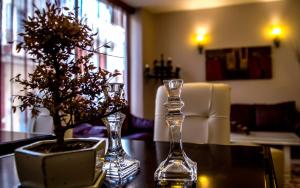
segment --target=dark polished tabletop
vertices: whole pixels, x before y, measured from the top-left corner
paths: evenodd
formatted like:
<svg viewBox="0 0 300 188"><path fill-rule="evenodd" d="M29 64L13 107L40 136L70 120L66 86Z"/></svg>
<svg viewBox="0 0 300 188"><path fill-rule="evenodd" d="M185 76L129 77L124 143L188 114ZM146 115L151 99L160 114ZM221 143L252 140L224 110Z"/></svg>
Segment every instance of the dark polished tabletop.
<svg viewBox="0 0 300 188"><path fill-rule="evenodd" d="M55 136L53 135L47 135L39 133L31 133L19 132L1 131L0 129L0 156L14 152L15 149L24 145L32 143L39 140L51 139L55 139Z"/></svg>
<svg viewBox="0 0 300 188"><path fill-rule="evenodd" d="M198 176L196 187L203 188L256 188L275 187L274 171L270 153L268 147L254 146L220 145L201 144L184 144L184 150L191 159L197 162ZM140 171L134 179L122 187L139 188L155 187L155 184L153 180L154 172L161 161L165 159L169 150L169 143L132 140L123 140L122 142L125 151L132 156L140 161L141 164ZM11 188L16 187L20 184L17 176L13 154L0 157L0 188ZM103 185L103 187L111 187L107 186Z"/></svg>

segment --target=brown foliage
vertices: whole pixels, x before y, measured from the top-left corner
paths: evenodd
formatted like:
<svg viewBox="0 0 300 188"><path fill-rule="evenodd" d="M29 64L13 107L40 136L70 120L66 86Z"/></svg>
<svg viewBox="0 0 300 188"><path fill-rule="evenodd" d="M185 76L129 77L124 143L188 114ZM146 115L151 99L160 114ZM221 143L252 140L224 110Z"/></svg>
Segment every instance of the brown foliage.
<svg viewBox="0 0 300 188"><path fill-rule="evenodd" d="M100 118L108 114L121 109L126 105L125 99L121 97L112 97L107 94L108 83L114 77L120 74L119 72L112 73L100 68L96 68L90 60L92 56L96 51L93 48L93 38L96 34L91 32L91 29L81 21L76 18L73 12L69 11L66 16L61 9L55 4L51 4L47 3L46 9L36 9L33 16L24 21L25 32L20 34L25 40L17 44L17 51L23 49L34 57L34 61L36 66L32 74L28 74L28 79L21 79L20 74L12 79L22 86L24 91L26 91L25 95L20 95L15 97L22 102L18 107L22 112L26 109L30 109L33 116L38 115L39 111L38 109L42 107L47 108L54 120L54 131L58 139L63 141L64 132L68 129L74 127L81 122ZM85 50L87 54L77 58L74 53L76 49ZM13 110L16 111L16 106L13 106Z"/></svg>

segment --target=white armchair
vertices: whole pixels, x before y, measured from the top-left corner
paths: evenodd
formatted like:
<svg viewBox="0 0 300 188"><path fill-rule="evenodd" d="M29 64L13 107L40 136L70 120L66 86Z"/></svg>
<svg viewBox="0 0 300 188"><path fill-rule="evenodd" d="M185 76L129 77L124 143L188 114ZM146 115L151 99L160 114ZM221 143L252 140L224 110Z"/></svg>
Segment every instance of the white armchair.
<svg viewBox="0 0 300 188"><path fill-rule="evenodd" d="M229 144L230 140L230 119L229 121L230 113L230 87L225 84L199 83L184 83L181 95L185 104L183 108L183 111L185 115L183 126L182 136L183 142L196 143ZM154 141L169 141L169 135L168 128L165 121L165 108L163 104L167 101L167 93L165 90L164 86L160 86L157 91L156 97L155 108L154 137Z"/></svg>

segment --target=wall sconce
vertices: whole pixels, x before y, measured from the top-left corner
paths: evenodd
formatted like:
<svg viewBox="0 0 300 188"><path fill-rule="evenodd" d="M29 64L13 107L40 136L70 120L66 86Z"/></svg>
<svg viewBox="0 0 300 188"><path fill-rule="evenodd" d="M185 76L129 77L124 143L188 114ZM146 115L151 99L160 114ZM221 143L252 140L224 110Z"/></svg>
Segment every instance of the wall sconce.
<svg viewBox="0 0 300 188"><path fill-rule="evenodd" d="M204 47L205 44L207 39L206 40L206 35L203 33L198 33L196 37L197 44L198 46L197 45L198 49L198 51L201 55L203 53Z"/></svg>
<svg viewBox="0 0 300 188"><path fill-rule="evenodd" d="M271 34L273 38L273 43L276 48L280 47L280 38L282 35L282 28L279 26L274 26L271 31Z"/></svg>
<svg viewBox="0 0 300 188"><path fill-rule="evenodd" d="M173 69L171 57L170 59L169 57L166 62L165 62L163 54L161 54L161 58L159 62L157 59L154 60L153 65L153 69L151 70L149 65L147 64L145 64L145 66L144 73L147 78L152 78L160 80L161 82L166 79L179 78L180 68L181 67L177 66L174 68Z"/></svg>

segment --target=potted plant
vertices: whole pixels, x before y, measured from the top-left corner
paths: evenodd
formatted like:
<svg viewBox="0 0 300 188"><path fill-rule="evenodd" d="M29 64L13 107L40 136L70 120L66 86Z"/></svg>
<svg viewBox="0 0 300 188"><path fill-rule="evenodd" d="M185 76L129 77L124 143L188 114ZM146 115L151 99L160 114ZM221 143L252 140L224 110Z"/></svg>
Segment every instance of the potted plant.
<svg viewBox="0 0 300 188"><path fill-rule="evenodd" d="M95 183L101 171L101 166L95 166L96 162L96 156L103 147L103 142L99 142L92 139L73 139L65 140L64 137L65 132L84 122L94 121L120 110L126 107L126 100L118 95L112 96L108 95L109 81L120 74L118 72L112 73L100 68L96 68L90 60L92 56L96 51L93 47L93 37L97 34L91 32L91 29L80 20L77 19L74 13L65 7L61 8L56 4L47 3L45 9L39 10L37 6L33 16L24 21L25 32L18 34L23 37L24 41L18 43L16 48L18 52L22 49L29 53L33 59L35 66L33 73L29 74L27 79L22 79L20 74L11 79L22 86L24 94L14 97L22 103L17 106L12 106L14 112L18 109L22 111L29 109L33 117L38 116L40 108L47 108L53 118L54 130L56 137L56 141L48 141L35 143L31 145L19 148L15 152L17 170L21 184L25 186L38 187L72 187L76 186L81 187L91 185ZM76 56L75 51L85 51L87 55Z"/></svg>

